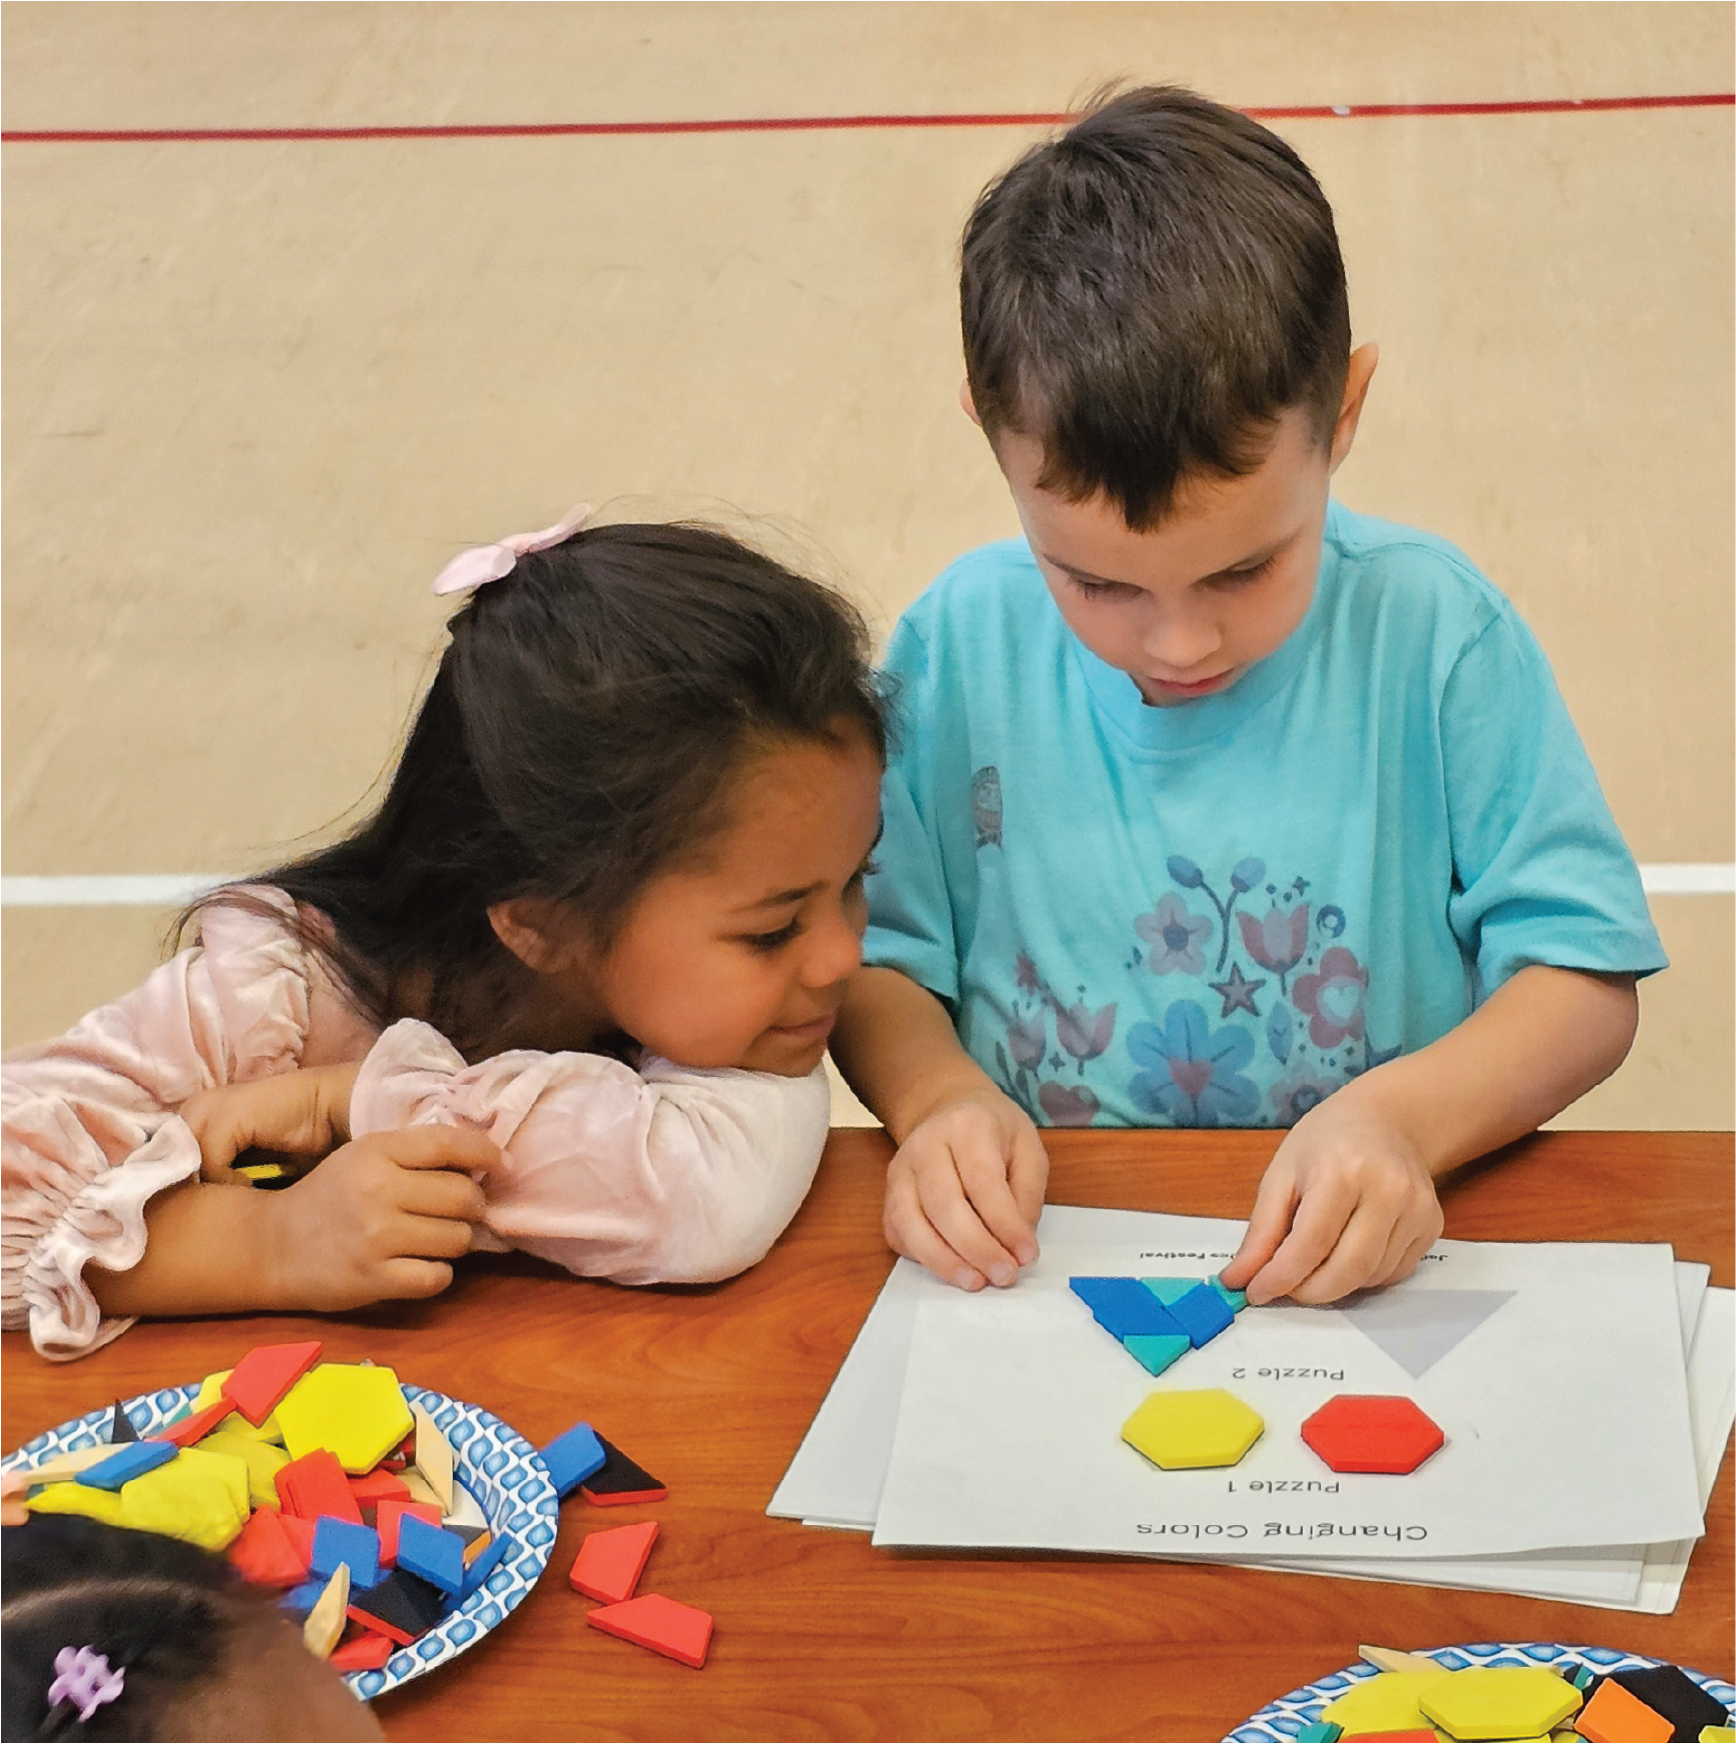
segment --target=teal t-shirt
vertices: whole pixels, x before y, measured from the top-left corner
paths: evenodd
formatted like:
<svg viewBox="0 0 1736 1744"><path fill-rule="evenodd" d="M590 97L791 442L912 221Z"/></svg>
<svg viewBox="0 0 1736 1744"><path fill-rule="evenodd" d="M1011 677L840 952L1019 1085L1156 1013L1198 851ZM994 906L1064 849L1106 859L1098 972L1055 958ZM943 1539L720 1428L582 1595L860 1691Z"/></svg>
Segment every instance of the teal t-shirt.
<svg viewBox="0 0 1736 1744"><path fill-rule="evenodd" d="M967 1051L1042 1124L1287 1126L1351 1076L1438 1039L1522 966L1648 974L1667 964L1636 873L1539 646L1503 596L1450 544L1331 505L1314 603L1293 636L1225 693L1166 709L1146 706L1130 676L1099 661L1068 631L1023 540L990 545L960 558L900 619L887 655L899 733L884 785L885 831L871 880L866 962L899 969L946 1001Z"/></svg>

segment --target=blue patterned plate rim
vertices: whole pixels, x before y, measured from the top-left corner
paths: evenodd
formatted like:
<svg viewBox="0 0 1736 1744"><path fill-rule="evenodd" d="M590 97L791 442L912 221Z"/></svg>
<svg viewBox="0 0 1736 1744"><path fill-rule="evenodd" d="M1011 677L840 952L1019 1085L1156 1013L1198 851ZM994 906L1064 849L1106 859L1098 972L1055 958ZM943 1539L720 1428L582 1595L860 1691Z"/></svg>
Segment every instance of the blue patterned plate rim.
<svg viewBox="0 0 1736 1744"><path fill-rule="evenodd" d="M546 1568L556 1536L559 1503L550 1476L537 1451L512 1427L486 1409L401 1380L405 1399L426 1409L455 1448L456 1472L496 1532L504 1532L513 1545L480 1588L411 1646L398 1648L381 1669L346 1673L345 1681L360 1698L369 1701L445 1664L494 1629L521 1603ZM47 1455L104 1443L110 1431L112 1406L107 1405L38 1435L0 1461L0 1472L40 1464ZM137 1430L148 1436L186 1409L200 1389L197 1384L156 1390L122 1401Z"/></svg>
<svg viewBox="0 0 1736 1744"><path fill-rule="evenodd" d="M1447 1671L1480 1666L1547 1665L1564 1660L1583 1663L1600 1673L1645 1669L1672 1662L1603 1647L1539 1642L1509 1642L1465 1644L1414 1650L1436 1660ZM1323 1708L1358 1682L1376 1675L1376 1668L1360 1660L1353 1665L1277 1698L1227 1734L1225 1744L1289 1744L1304 1727L1320 1720ZM1736 1707L1736 1686L1684 1666L1680 1669L1726 1707Z"/></svg>

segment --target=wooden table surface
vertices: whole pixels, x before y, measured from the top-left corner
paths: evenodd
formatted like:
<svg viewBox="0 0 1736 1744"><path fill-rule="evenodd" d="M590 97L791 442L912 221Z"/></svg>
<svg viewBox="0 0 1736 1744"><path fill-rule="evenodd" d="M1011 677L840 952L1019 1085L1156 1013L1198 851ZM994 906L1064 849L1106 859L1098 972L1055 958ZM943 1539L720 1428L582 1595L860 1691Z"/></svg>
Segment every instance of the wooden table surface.
<svg viewBox="0 0 1736 1744"><path fill-rule="evenodd" d="M515 1615L453 1665L380 1702L383 1726L396 1739L1214 1739L1273 1697L1354 1660L1358 1641L1413 1647L1503 1638L1604 1644L1668 1658L1729 1678L1733 1668L1733 1477L1726 1461L1676 1614L1659 1618L1495 1595L1128 1559L908 1554L872 1550L865 1537L768 1519L763 1511L887 1273L879 1210L886 1142L878 1132L835 1132L811 1197L771 1256L750 1274L719 1287L641 1291L563 1278L516 1256L473 1260L444 1299L334 1320L256 1319L145 1324L89 1359L58 1367L36 1359L22 1335L6 1336L3 1438L6 1448L93 1406L225 1367L255 1342L319 1335L334 1361L374 1357L414 1381L490 1407L537 1444L587 1418L671 1486L666 1503L601 1510L570 1500L547 1575ZM1460 1175L1444 1194L1449 1237L1665 1241L1732 1285L1732 1141L1729 1134L1576 1134L1542 1135ZM1052 1201L1209 1215L1243 1215L1278 1134L1052 1133ZM710 1663L699 1673L589 1630L565 1576L586 1530L652 1518L663 1526L643 1587L703 1607L717 1618Z"/></svg>

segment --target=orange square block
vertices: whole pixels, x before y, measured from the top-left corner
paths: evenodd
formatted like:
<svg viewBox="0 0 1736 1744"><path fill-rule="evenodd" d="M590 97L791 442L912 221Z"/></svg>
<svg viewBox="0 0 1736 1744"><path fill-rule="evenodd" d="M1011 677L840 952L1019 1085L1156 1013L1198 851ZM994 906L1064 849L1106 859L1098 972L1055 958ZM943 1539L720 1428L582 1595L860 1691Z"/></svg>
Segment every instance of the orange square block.
<svg viewBox="0 0 1736 1744"><path fill-rule="evenodd" d="M1672 1722L1664 1718L1617 1683L1606 1681L1599 1686L1572 1722L1576 1730L1591 1744L1663 1744L1675 1735Z"/></svg>

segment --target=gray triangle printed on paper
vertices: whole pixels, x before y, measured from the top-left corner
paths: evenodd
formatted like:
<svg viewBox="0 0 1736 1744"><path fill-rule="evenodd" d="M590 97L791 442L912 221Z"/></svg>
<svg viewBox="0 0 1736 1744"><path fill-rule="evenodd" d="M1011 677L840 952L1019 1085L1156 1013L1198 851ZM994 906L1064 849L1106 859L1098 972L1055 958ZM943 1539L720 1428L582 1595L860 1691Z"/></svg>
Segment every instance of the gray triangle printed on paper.
<svg viewBox="0 0 1736 1744"><path fill-rule="evenodd" d="M1515 1291L1417 1289L1396 1294L1386 1293L1338 1310L1374 1343L1418 1379L1514 1297Z"/></svg>

